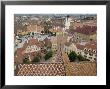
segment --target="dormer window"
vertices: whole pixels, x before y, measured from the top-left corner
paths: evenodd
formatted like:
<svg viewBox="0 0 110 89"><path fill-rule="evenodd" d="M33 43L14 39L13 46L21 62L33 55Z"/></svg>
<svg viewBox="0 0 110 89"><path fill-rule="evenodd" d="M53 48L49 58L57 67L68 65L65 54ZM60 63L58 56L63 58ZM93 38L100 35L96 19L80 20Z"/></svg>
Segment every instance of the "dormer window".
<svg viewBox="0 0 110 89"><path fill-rule="evenodd" d="M84 50L85 51L87 51L86 47Z"/></svg>
<svg viewBox="0 0 110 89"><path fill-rule="evenodd" d="M93 56L93 54L91 53L88 54L91 56Z"/></svg>
<svg viewBox="0 0 110 89"><path fill-rule="evenodd" d="M36 48L36 45L33 46Z"/></svg>
<svg viewBox="0 0 110 89"><path fill-rule="evenodd" d="M90 52L91 50L92 49L87 50Z"/></svg>
<svg viewBox="0 0 110 89"><path fill-rule="evenodd" d="M30 46L27 47L30 48Z"/></svg>
<svg viewBox="0 0 110 89"><path fill-rule="evenodd" d="M93 52L96 53L95 49Z"/></svg>

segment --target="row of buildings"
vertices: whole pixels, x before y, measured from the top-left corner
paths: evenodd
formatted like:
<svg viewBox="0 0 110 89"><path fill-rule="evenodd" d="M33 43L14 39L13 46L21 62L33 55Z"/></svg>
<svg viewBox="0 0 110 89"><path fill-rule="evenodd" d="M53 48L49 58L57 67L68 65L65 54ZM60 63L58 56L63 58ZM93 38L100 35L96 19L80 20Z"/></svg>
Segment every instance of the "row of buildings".
<svg viewBox="0 0 110 89"><path fill-rule="evenodd" d="M76 43L76 44L71 43L67 42L69 43L65 43L64 48L65 53L69 54L71 51L75 51L78 55L80 54L81 55L85 58L91 61L96 61L97 57L97 51L96 42L90 43L83 43L85 44L80 43Z"/></svg>

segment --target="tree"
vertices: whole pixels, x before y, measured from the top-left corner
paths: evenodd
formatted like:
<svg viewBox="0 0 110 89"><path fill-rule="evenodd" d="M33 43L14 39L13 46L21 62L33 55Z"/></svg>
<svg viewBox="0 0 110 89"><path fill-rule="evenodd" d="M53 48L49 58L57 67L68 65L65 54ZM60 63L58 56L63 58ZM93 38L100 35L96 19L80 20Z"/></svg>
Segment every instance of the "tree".
<svg viewBox="0 0 110 89"><path fill-rule="evenodd" d="M68 54L68 55L70 62L72 62L76 60L77 58L77 54L73 51Z"/></svg>
<svg viewBox="0 0 110 89"><path fill-rule="evenodd" d="M31 63L30 62L28 58L24 58L26 59L23 59L23 63L27 64Z"/></svg>
<svg viewBox="0 0 110 89"><path fill-rule="evenodd" d="M79 61L84 61L85 59L80 53L77 57Z"/></svg>
<svg viewBox="0 0 110 89"><path fill-rule="evenodd" d="M40 57L38 56L36 56L33 60L32 62L40 62Z"/></svg>
<svg viewBox="0 0 110 89"><path fill-rule="evenodd" d="M52 57L53 53L52 51L50 51L48 52L47 53L44 57L46 61L47 60L51 57Z"/></svg>
<svg viewBox="0 0 110 89"><path fill-rule="evenodd" d="M34 36L34 32L32 32L33 37Z"/></svg>

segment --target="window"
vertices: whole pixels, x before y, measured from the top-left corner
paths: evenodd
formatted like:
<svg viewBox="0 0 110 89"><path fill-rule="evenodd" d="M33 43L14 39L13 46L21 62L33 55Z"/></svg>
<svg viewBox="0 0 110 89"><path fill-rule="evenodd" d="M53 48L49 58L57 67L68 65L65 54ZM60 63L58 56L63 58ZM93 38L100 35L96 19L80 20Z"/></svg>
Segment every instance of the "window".
<svg viewBox="0 0 110 89"><path fill-rule="evenodd" d="M30 51L28 50L27 48L26 52Z"/></svg>
<svg viewBox="0 0 110 89"><path fill-rule="evenodd" d="M91 59L92 59L92 57L88 57Z"/></svg>
<svg viewBox="0 0 110 89"><path fill-rule="evenodd" d="M85 58L88 56L84 55Z"/></svg>
<svg viewBox="0 0 110 89"><path fill-rule="evenodd" d="M96 53L95 49L93 52Z"/></svg>
<svg viewBox="0 0 110 89"><path fill-rule="evenodd" d="M31 49L29 49L29 52L31 52Z"/></svg>
<svg viewBox="0 0 110 89"><path fill-rule="evenodd" d="M89 53L85 52L83 52L87 55Z"/></svg>
<svg viewBox="0 0 110 89"><path fill-rule="evenodd" d="M93 56L93 54L91 53L88 54L91 56Z"/></svg>
<svg viewBox="0 0 110 89"><path fill-rule="evenodd" d="M83 50L86 51L86 48Z"/></svg>
<svg viewBox="0 0 110 89"><path fill-rule="evenodd" d="M33 46L36 47L36 45Z"/></svg>
<svg viewBox="0 0 110 89"><path fill-rule="evenodd" d="M92 49L87 50L90 52L91 50Z"/></svg>
<svg viewBox="0 0 110 89"><path fill-rule="evenodd" d="M96 60L96 58L93 59Z"/></svg>

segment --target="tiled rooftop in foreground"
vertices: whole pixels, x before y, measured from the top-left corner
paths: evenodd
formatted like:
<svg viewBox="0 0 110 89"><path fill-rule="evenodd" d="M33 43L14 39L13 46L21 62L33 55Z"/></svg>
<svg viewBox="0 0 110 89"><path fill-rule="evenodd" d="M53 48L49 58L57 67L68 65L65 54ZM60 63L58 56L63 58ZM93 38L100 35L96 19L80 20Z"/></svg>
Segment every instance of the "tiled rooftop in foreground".
<svg viewBox="0 0 110 89"><path fill-rule="evenodd" d="M65 74L65 70L64 67L62 63L44 63L40 64L19 64L18 67L18 71L16 75L19 76L65 76L66 72Z"/></svg>
<svg viewBox="0 0 110 89"><path fill-rule="evenodd" d="M75 62L68 62L68 63L64 65L63 63L48 63L32 64L19 64L17 68L17 70L15 76L96 76L97 74L97 63L95 62L83 62L79 63Z"/></svg>
<svg viewBox="0 0 110 89"><path fill-rule="evenodd" d="M75 62L71 62L67 64L66 67L66 75L69 76L97 76L97 63L95 62L78 62L80 63ZM69 73L68 71L69 69Z"/></svg>

